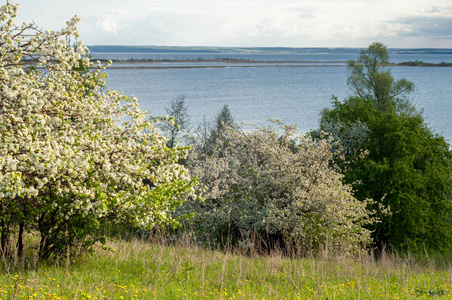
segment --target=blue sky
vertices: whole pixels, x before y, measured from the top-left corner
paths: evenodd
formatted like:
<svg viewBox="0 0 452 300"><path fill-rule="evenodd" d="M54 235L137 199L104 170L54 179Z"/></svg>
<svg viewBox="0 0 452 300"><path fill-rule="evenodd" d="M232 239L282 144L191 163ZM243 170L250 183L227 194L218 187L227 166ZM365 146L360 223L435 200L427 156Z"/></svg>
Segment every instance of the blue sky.
<svg viewBox="0 0 452 300"><path fill-rule="evenodd" d="M87 45L160 45L183 46L224 46L247 47L259 46L274 47L366 47L374 41L380 41L392 48L452 48L452 0L254 0L98 0L17 0L13 3L20 3L17 21L34 21L40 28L57 30L65 26L65 21L77 14L82 20L78 25L81 38Z"/></svg>

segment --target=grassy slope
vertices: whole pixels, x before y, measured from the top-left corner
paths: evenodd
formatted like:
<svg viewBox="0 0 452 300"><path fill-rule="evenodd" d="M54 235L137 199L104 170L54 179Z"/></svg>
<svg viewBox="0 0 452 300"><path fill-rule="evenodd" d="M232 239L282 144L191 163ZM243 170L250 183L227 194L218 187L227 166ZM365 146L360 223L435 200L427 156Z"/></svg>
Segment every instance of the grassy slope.
<svg viewBox="0 0 452 300"><path fill-rule="evenodd" d="M110 250L97 249L93 255L63 266L48 265L34 266L32 260L22 263L26 271L18 274L2 265L0 279L0 299L331 299L429 299L452 299L452 267L447 263L439 263L429 259L421 263L413 259L402 259L388 254L377 262L370 257L358 259L332 258L325 253L319 258L291 259L282 257L278 252L270 256L247 256L217 251L210 251L188 245L171 246L134 240L130 242L118 241L109 243ZM16 261L16 266L22 265Z"/></svg>

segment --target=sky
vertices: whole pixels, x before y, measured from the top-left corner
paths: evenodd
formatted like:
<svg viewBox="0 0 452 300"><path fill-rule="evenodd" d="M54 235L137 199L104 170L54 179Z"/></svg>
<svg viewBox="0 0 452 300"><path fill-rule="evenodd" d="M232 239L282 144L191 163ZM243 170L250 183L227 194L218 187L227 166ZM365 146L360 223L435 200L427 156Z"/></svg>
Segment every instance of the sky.
<svg viewBox="0 0 452 300"><path fill-rule="evenodd" d="M191 46L258 47L366 47L374 41L382 42L390 48L452 48L452 0L245 0L12 0L20 5L16 22L33 21L42 29L58 30L64 27L67 20L76 15L82 19L78 27L82 41L88 45L146 45Z"/></svg>

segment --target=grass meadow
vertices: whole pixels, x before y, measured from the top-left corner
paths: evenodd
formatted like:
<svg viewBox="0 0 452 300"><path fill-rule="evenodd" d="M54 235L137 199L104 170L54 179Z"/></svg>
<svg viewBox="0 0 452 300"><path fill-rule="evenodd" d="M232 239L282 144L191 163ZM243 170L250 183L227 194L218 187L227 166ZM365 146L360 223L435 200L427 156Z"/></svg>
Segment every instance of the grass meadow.
<svg viewBox="0 0 452 300"><path fill-rule="evenodd" d="M447 257L402 257L395 254L385 253L378 259L371 255L354 258L331 256L327 251L323 251L315 257L290 258L277 251L268 255L244 254L238 251L210 250L196 246L185 240L165 244L164 240L134 239L108 240L106 247L96 246L92 255L86 255L75 260L68 257L58 263L41 263L32 258L2 259L0 270L0 299L270 299L452 299L452 267Z"/></svg>

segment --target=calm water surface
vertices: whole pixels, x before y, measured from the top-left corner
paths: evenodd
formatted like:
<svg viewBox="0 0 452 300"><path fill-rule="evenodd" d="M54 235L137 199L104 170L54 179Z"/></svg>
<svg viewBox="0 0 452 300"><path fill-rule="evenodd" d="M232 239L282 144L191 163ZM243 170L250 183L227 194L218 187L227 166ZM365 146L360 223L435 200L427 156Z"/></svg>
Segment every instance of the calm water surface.
<svg viewBox="0 0 452 300"><path fill-rule="evenodd" d="M291 53L285 54L263 53L175 53L92 53L94 59L141 60L190 60L195 61L199 59L226 59L274 61L304 61L345 61L359 58L359 50L342 52L336 49L325 53ZM431 63L452 62L452 54L422 54L400 53L394 53L389 51L391 62L396 63L418 60Z"/></svg>
<svg viewBox="0 0 452 300"><path fill-rule="evenodd" d="M226 103L229 107L237 123L243 122L247 124L266 125L269 118L278 119L287 124L296 123L301 131L307 131L318 127L319 114L322 109L331 105L332 94L341 100L350 94L346 84L348 73L345 65L329 66L298 66L294 67L280 66L265 67L259 65L255 67L187 68L140 69L108 69L107 87L141 99L142 109L147 110L154 115L166 115L165 108L169 107L170 101L180 95L185 95L189 111L192 116L191 123L193 127L201 123L204 117L211 122ZM392 67L391 72L396 79L405 78L414 82L417 88L412 100L416 107L424 110L424 116L427 122L437 133L441 133L450 141L452 137L452 68L420 67Z"/></svg>

